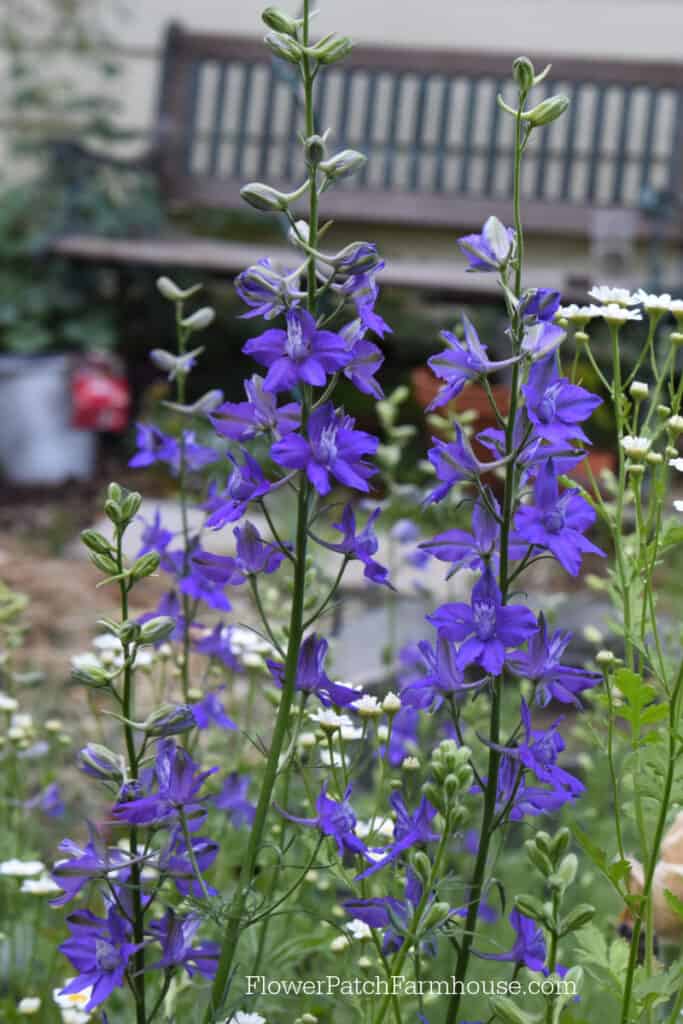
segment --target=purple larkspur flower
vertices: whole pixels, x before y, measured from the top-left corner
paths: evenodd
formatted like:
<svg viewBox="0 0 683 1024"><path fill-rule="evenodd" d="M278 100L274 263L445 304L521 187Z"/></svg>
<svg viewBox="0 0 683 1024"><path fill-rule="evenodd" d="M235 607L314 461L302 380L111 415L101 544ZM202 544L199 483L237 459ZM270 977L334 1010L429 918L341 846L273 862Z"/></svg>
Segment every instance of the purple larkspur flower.
<svg viewBox="0 0 683 1024"><path fill-rule="evenodd" d="M316 386L324 386L329 375L341 369L348 362L349 354L346 343L341 336L333 332L319 329L313 316L304 309L290 309L286 315L286 329L272 328L245 344L243 351L268 368L263 387L265 391L277 392L292 389L300 382Z"/></svg>
<svg viewBox="0 0 683 1024"><path fill-rule="evenodd" d="M348 915L363 922L372 928L381 929L383 933L382 951L385 955L396 952L403 944L414 914L422 899L423 887L415 872L409 867L406 872L405 881L405 898L400 900L390 896L361 899L350 899L343 902L342 906ZM420 941L421 952L428 956L435 956L437 951L434 937L427 935ZM427 901L424 909L425 915L434 901L433 895Z"/></svg>
<svg viewBox="0 0 683 1024"><path fill-rule="evenodd" d="M182 966L192 978L196 972L207 978L213 978L216 972L221 947L215 942L206 942L195 945L191 944L202 922L200 915L194 912L183 916L179 915L171 908L167 908L162 918L152 921L149 926L149 931L161 945L162 955L160 960L150 965L150 969L170 970Z"/></svg>
<svg viewBox="0 0 683 1024"><path fill-rule="evenodd" d="M521 350L525 355L530 356L533 361L544 359L557 349L566 336L566 331L557 324L539 319L526 328L522 339Z"/></svg>
<svg viewBox="0 0 683 1024"><path fill-rule="evenodd" d="M584 533L595 521L596 513L590 504L574 488L560 492L553 459L547 459L539 469L535 485L533 503L519 508L514 520L515 538L531 545L549 550L568 573L575 576L579 573L583 554L590 553L604 557L605 553L585 537Z"/></svg>
<svg viewBox="0 0 683 1024"><path fill-rule="evenodd" d="M254 574L259 573L270 574L276 571L285 557L283 551L273 544L264 540L256 526L247 520L242 526L235 527L233 532L236 540L236 562L241 571L246 574Z"/></svg>
<svg viewBox="0 0 683 1024"><path fill-rule="evenodd" d="M71 900L88 884L94 879L119 877L125 881L129 871L131 860L130 855L117 847L109 847L103 841L93 826L89 824L89 841L84 847L67 838L60 842L58 850L67 855L56 862L52 871L52 878L64 893L50 901L52 906L62 906Z"/></svg>
<svg viewBox="0 0 683 1024"><path fill-rule="evenodd" d="M212 529L219 529L227 523L236 521L243 516L250 502L265 496L271 488L257 460L244 448L242 452L243 460L242 464L228 452L228 457L233 465L233 470L225 490L219 492L212 486L207 500L202 507L210 513L205 524Z"/></svg>
<svg viewBox="0 0 683 1024"><path fill-rule="evenodd" d="M355 514L352 504L346 504L340 522L333 524L333 528L342 534L341 539L335 543L315 538L321 546L344 555L348 558L361 561L364 566L364 577L375 583L391 586L388 569L378 563L374 558L379 546L379 542L373 526L381 512L377 507L372 513L363 528L357 532Z"/></svg>
<svg viewBox="0 0 683 1024"><path fill-rule="evenodd" d="M487 745L516 761L525 769L532 772L538 780L551 786L556 790L564 790L573 797L583 792L585 787L578 779L557 765L557 759L566 747L558 728L559 721L552 724L547 730L535 730L532 725L530 712L526 701L522 698L520 711L523 735L514 745L508 747L486 741Z"/></svg>
<svg viewBox="0 0 683 1024"><path fill-rule="evenodd" d="M324 706L335 705L339 707L347 707L362 697L360 692L330 680L325 671L324 664L329 646L327 640L314 633L306 637L301 646L298 657L296 676L296 690L316 695ZM285 667L283 663L268 660L267 665L275 681L282 687L284 681Z"/></svg>
<svg viewBox="0 0 683 1024"><path fill-rule="evenodd" d="M602 682L602 675L580 668L567 666L562 663L562 657L573 635L568 631L556 631L549 636L544 616L540 614L538 630L528 640L526 650L513 652L508 658L508 668L514 673L535 683L534 699L537 704L544 707L553 699L566 704L582 706L577 694L597 686Z"/></svg>
<svg viewBox="0 0 683 1024"><path fill-rule="evenodd" d="M256 807L247 797L250 781L249 775L240 775L236 772L232 772L225 778L221 791L214 799L214 804L218 809L226 812L232 824L238 828L245 824L251 824L254 819Z"/></svg>
<svg viewBox="0 0 683 1024"><path fill-rule="evenodd" d="M510 915L510 922L515 932L515 940L511 949L503 954L487 954L475 952L479 958L493 961L508 962L527 967L530 971L543 971L545 967L546 953L546 945L543 930L534 920L525 916L515 908Z"/></svg>
<svg viewBox="0 0 683 1024"><path fill-rule="evenodd" d="M531 318L543 321L552 321L560 306L561 300L561 293L555 290L539 288L527 290L520 304L520 315L525 318Z"/></svg>
<svg viewBox="0 0 683 1024"><path fill-rule="evenodd" d="M167 845L159 854L156 865L159 871L172 879L179 893L183 896L190 896L199 899L205 896L204 888L212 896L218 892L204 881L204 886L197 876L182 829L174 828L171 833ZM191 836L191 844L194 860L202 876L214 864L219 848L218 843L206 836Z"/></svg>
<svg viewBox="0 0 683 1024"><path fill-rule="evenodd" d="M486 677L472 681L466 681L464 671L458 664L457 650L454 644L443 635L438 635L434 649L427 641L421 641L419 646L423 654L427 672L401 690L402 699L408 705L422 710L440 707L444 699L452 699L462 695L468 691L480 688L486 681Z"/></svg>
<svg viewBox="0 0 683 1024"><path fill-rule="evenodd" d="M577 440L588 444L588 439L579 424L588 419L596 408L602 403L602 399L581 387L572 384L558 373L555 357L551 355L546 359L539 361L532 366L527 384L521 387L526 399L526 413L535 430L536 435L546 441L557 444L565 444Z"/></svg>
<svg viewBox="0 0 683 1024"><path fill-rule="evenodd" d="M486 500L478 499L474 505L471 518L471 532L459 529L453 529L437 535L432 539L423 543L419 546L438 560L452 564L447 579L460 569L482 569L487 565L497 565L497 551L500 534L500 507L492 492L486 488Z"/></svg>
<svg viewBox="0 0 683 1024"><path fill-rule="evenodd" d="M238 727L227 715L219 697L219 691L209 691L198 701L191 705L191 712L198 729L203 730L213 725L225 730L234 730Z"/></svg>
<svg viewBox="0 0 683 1024"><path fill-rule="evenodd" d="M386 267L384 261L372 261L373 251L376 255L376 247L370 243L364 243L366 249L362 252L357 248L346 262L342 261L337 268L337 274L348 274L345 281L333 289L350 298L355 304L357 315L364 329L372 331L381 339L387 333L391 333L391 328L377 312L375 307L379 296L379 288L375 277ZM370 266L361 267L363 260L372 262Z"/></svg>
<svg viewBox="0 0 683 1024"><path fill-rule="evenodd" d="M143 795L133 794L133 799L117 802L111 813L116 821L142 825L161 824L175 821L181 808L188 819L192 817L194 826L204 818L206 813L198 795L206 779L217 771L217 767L201 772L189 753L170 739L163 739L158 743L151 784Z"/></svg>
<svg viewBox="0 0 683 1024"><path fill-rule="evenodd" d="M232 605L225 592L226 585L244 581L233 561L227 556L214 555L199 548L195 548L188 557L185 551L173 552L175 572L179 579L179 590L196 601L202 601L212 609L226 612L231 610ZM213 559L222 560L224 557L231 563L229 575L221 576Z"/></svg>
<svg viewBox="0 0 683 1024"><path fill-rule="evenodd" d="M535 616L529 609L521 605L503 605L500 591L491 571L487 566L472 590L470 605L464 602L446 603L426 618L443 636L462 645L458 651L457 662L461 669L475 663L492 675L499 675L504 666L508 650L524 643L537 627Z"/></svg>
<svg viewBox="0 0 683 1024"><path fill-rule="evenodd" d="M448 331L441 332L441 338L446 342L447 348L442 352L429 358L428 365L436 376L445 382L434 399L427 407L427 412L432 411L457 397L467 382L512 365L517 362L519 357L513 357L495 362L489 359L487 347L481 343L475 326L467 316L463 315L464 338L460 339Z"/></svg>
<svg viewBox="0 0 683 1024"><path fill-rule="evenodd" d="M65 812L65 806L58 783L52 782L40 790L31 797L24 801L22 805L25 810L37 810L41 811L49 817L55 818L63 816Z"/></svg>
<svg viewBox="0 0 683 1024"><path fill-rule="evenodd" d="M391 794L390 802L395 812L394 841L388 847L373 851L378 857L373 864L358 875L356 880L360 880L374 874L396 860L409 849L417 845L423 845L438 841L440 835L432 830L431 823L438 812L423 795L414 813L409 812L401 791L395 791Z"/></svg>
<svg viewBox="0 0 683 1024"><path fill-rule="evenodd" d="M61 991L62 996L72 994L92 986L92 992L85 1009L91 1011L104 1002L115 989L123 986L129 961L141 945L129 942L131 929L129 922L112 907L105 918L99 918L88 910L78 910L67 916L66 920L71 932L70 936L59 948L79 974Z"/></svg>
<svg viewBox="0 0 683 1024"><path fill-rule="evenodd" d="M386 757L389 764L395 768L401 765L405 757L411 754L415 754L418 748L418 733L420 718L419 711L414 707L404 705L394 717L388 743L388 749L383 743L379 749L379 757Z"/></svg>
<svg viewBox="0 0 683 1024"><path fill-rule="evenodd" d="M455 439L451 442L446 442L433 437L434 445L428 452L428 457L441 484L428 494L425 500L426 504L441 502L455 484L464 481L477 479L484 468L475 456L460 426L456 422L455 427ZM485 468L495 468L495 463Z"/></svg>
<svg viewBox="0 0 683 1024"><path fill-rule="evenodd" d="M179 445L177 439L165 434L158 428L151 424L136 423L136 452L129 461L128 466L135 468L146 468L157 463L164 463L172 466L177 465L179 454Z"/></svg>
<svg viewBox="0 0 683 1024"><path fill-rule="evenodd" d="M237 276L234 283L237 293L244 303L251 307L250 311L240 315L243 320L259 316L269 320L297 304L305 294L296 288L296 276L289 272L281 273L274 267L270 258L267 257L248 267Z"/></svg>
<svg viewBox="0 0 683 1024"><path fill-rule="evenodd" d="M220 621L213 629L194 641L195 650L208 657L216 659L235 672L239 667L239 663L233 648L231 639L232 635L232 628Z"/></svg>
<svg viewBox="0 0 683 1024"><path fill-rule="evenodd" d="M274 445L270 454L276 463L291 469L305 470L311 483L321 495L326 495L332 488L331 476L343 485L366 493L369 489L368 480L377 470L365 461L365 457L375 453L379 443L377 438L364 431L354 430L355 420L327 401L311 414L308 425L308 438L296 433L291 433Z"/></svg>
<svg viewBox="0 0 683 1024"><path fill-rule="evenodd" d="M505 264L512 254L515 236L514 230L503 225L497 217L491 216L486 220L480 233L473 233L459 238L456 243L469 261L468 270L477 271L495 271Z"/></svg>
<svg viewBox="0 0 683 1024"><path fill-rule="evenodd" d="M357 819L349 801L352 786L348 786L341 800L335 800L327 795L327 781L324 781L316 803L316 818L306 818L294 816L278 807L279 812L289 820L302 825L316 828L324 835L334 839L340 858L347 853L365 856L367 852L364 842L355 834Z"/></svg>
<svg viewBox="0 0 683 1024"><path fill-rule="evenodd" d="M370 395L380 401L385 395L375 375L384 362L384 356L378 346L364 337L365 329L359 320L355 320L342 329L340 333L347 343L350 354L349 360L343 370L344 374L361 393Z"/></svg>
<svg viewBox="0 0 683 1024"><path fill-rule="evenodd" d="M278 438L298 428L300 422L301 410L298 403L288 403L278 407L276 395L269 391L264 390L264 379L255 373L251 378L243 383L248 401L236 403L226 402L208 416L219 435L241 442L252 439L260 434L269 433Z"/></svg>
<svg viewBox="0 0 683 1024"><path fill-rule="evenodd" d="M144 526L141 536L141 545L136 557L139 558L153 550L163 556L169 545L174 540L174 533L164 527L162 523L160 510L157 508L154 514L154 518L150 524L142 517L138 517Z"/></svg>

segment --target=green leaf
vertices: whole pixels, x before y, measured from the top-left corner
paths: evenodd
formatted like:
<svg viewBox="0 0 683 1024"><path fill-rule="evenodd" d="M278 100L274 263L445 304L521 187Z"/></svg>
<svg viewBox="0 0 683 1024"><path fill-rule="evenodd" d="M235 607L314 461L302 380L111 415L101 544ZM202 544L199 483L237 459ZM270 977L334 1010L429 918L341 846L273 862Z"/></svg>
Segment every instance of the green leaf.
<svg viewBox="0 0 683 1024"><path fill-rule="evenodd" d="M683 901L670 890L665 888L664 893L665 898L671 910L683 921Z"/></svg>

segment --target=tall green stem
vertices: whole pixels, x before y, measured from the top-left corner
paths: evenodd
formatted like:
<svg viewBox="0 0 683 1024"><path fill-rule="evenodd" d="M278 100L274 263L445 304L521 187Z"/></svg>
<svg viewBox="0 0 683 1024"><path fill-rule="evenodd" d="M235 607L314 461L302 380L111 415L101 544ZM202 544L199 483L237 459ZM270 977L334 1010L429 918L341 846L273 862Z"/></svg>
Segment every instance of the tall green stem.
<svg viewBox="0 0 683 1024"><path fill-rule="evenodd" d="M280 759L289 729L293 701L295 696L297 665L304 632L304 607L310 487L303 473L300 478L298 498L294 576L287 651L281 697L252 827L237 890L231 904L218 967L208 1007L204 1018L205 1024L212 1024L222 1007L231 977L248 897L253 882L279 768ZM314 131L313 108L313 75L309 59L306 55L302 62L306 132L308 138ZM309 238L312 249L317 245L318 225L318 202L315 167L310 168ZM315 315L316 305L315 259L311 257L308 267L308 310ZM309 0L304 1L302 40L304 45L308 45L310 16ZM305 389L302 404L302 431L306 432L312 396Z"/></svg>
<svg viewBox="0 0 683 1024"><path fill-rule="evenodd" d="M500 761L500 753L491 745L488 755L487 783L484 793L484 804L475 866L467 893L468 909L460 947L456 963L455 978L462 982L466 977L484 888L489 851L494 829ZM507 602L509 585L509 540L513 514L516 483L515 459L510 457L506 470L501 529L499 582L503 603ZM521 115L524 100L521 96L516 121L514 183L514 223L516 236L515 297L521 296L524 246L520 204L520 175L523 146L522 134L523 126ZM506 428L506 456L512 456L515 444L514 433L518 404L519 366L516 362L512 375L510 405ZM489 730L489 741L497 746L500 742L501 712L501 691L503 676L498 676L492 684ZM446 1019L449 1024L457 1024L461 995L459 990L450 997ZM521 325L513 313L513 344L517 352L521 341Z"/></svg>
<svg viewBox="0 0 683 1024"><path fill-rule="evenodd" d="M137 1024L146 1024L146 1006L144 930L144 913L142 901L141 868L138 858L137 827L132 825L129 832L130 852L134 862L131 867L130 888L132 904L134 942L142 945L134 955L135 968L133 981ZM138 779L138 759L133 728L130 723L134 720L131 652L129 642L122 645L124 656L122 706L125 741L130 775L132 780ZM119 527L116 534L116 549L118 570L121 613L122 621L128 621L128 578L124 575L123 540L123 531Z"/></svg>

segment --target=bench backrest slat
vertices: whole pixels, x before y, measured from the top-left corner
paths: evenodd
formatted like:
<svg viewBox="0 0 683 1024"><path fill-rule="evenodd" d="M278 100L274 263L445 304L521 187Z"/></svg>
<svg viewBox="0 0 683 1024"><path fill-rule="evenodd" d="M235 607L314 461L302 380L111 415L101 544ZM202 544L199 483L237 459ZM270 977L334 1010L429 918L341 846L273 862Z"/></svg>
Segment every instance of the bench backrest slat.
<svg viewBox="0 0 683 1024"><path fill-rule="evenodd" d="M360 148L370 158L361 176L344 183L332 201L331 214L419 223L415 203L435 222L467 223L484 199L509 200L513 169L513 125L496 104L498 92L511 100L510 55L358 46L343 64L322 74L317 97L316 130L332 125L331 146ZM299 183L304 168L296 137L303 129L303 103L296 71L273 61L260 40L186 32L175 24L169 31L164 60L160 106L160 168L170 200L234 206L240 180L260 179L289 189ZM532 138L523 183L525 199L548 205L548 229L573 221L551 211L560 204L585 209L613 206L638 211L644 190L681 192L683 137L683 70L679 64L559 59L538 98L563 90L572 99L569 114Z"/></svg>

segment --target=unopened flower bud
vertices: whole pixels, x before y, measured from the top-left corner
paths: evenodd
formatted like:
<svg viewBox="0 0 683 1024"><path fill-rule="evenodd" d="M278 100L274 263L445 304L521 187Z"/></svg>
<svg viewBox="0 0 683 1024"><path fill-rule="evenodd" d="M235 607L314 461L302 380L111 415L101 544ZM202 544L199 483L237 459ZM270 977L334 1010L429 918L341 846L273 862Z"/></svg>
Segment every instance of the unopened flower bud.
<svg viewBox="0 0 683 1024"><path fill-rule="evenodd" d="M305 158L308 165L314 167L319 165L325 156L325 138L319 135L315 134L305 140L304 146Z"/></svg>
<svg viewBox="0 0 683 1024"><path fill-rule="evenodd" d="M400 697L394 693L390 691L385 697L382 702L382 710L389 715L394 715L401 709L402 705Z"/></svg>
<svg viewBox="0 0 683 1024"><path fill-rule="evenodd" d="M101 744L89 743L78 752L77 759L79 766L86 774L103 781L122 781L124 777L124 763L122 757Z"/></svg>
<svg viewBox="0 0 683 1024"><path fill-rule="evenodd" d="M664 404L659 404L657 407L657 413L660 418L665 419L670 416L672 411L670 407Z"/></svg>
<svg viewBox="0 0 683 1024"><path fill-rule="evenodd" d="M142 725L142 729L148 736L157 737L165 737L189 731L197 725L190 705L184 704L176 705L168 703L163 705L148 716Z"/></svg>
<svg viewBox="0 0 683 1024"><path fill-rule="evenodd" d="M352 175L362 168L367 161L367 157L363 154L353 149L346 149L335 154L329 159L320 164L320 170L329 178L333 180L341 180Z"/></svg>
<svg viewBox="0 0 683 1024"><path fill-rule="evenodd" d="M131 491L123 498L120 504L120 516L122 523L128 523L137 515L142 503L142 496L139 492Z"/></svg>
<svg viewBox="0 0 683 1024"><path fill-rule="evenodd" d="M563 95L558 94L543 101L531 110L526 112L523 116L526 121L534 128L549 124L557 119L565 112L569 105L569 98Z"/></svg>
<svg viewBox="0 0 683 1024"><path fill-rule="evenodd" d="M309 49L309 55L322 64L328 65L340 61L346 57L353 47L351 38L340 36L335 36L321 41Z"/></svg>
<svg viewBox="0 0 683 1024"><path fill-rule="evenodd" d="M422 924L425 930L429 930L438 926L448 919L451 913L451 908L449 903L445 902L436 902L431 905L424 918Z"/></svg>
<svg viewBox="0 0 683 1024"><path fill-rule="evenodd" d="M101 554L109 554L112 549L112 545L102 534L95 530L91 529L82 530L80 537L83 544L91 551Z"/></svg>
<svg viewBox="0 0 683 1024"><path fill-rule="evenodd" d="M661 464L664 460L662 453L650 451L646 458L646 463L653 465L657 465Z"/></svg>
<svg viewBox="0 0 683 1024"><path fill-rule="evenodd" d="M302 46L289 34L281 31L269 31L264 38L264 42L274 55L279 58L293 64L299 64L302 58L303 54Z"/></svg>
<svg viewBox="0 0 683 1024"><path fill-rule="evenodd" d="M574 339L578 342L584 344L590 342L590 337L586 331L580 330L575 332Z"/></svg>
<svg viewBox="0 0 683 1024"><path fill-rule="evenodd" d="M527 93L532 87L534 83L535 73L534 65L528 57L524 56L520 56L513 61L512 70L513 78L521 93Z"/></svg>
<svg viewBox="0 0 683 1024"><path fill-rule="evenodd" d="M670 334L670 340L673 345L677 347L683 345L683 333L677 331Z"/></svg>
<svg viewBox="0 0 683 1024"><path fill-rule="evenodd" d="M130 571L131 579L136 582L156 572L159 567L160 559L158 552L154 551L150 551L137 560L132 567Z"/></svg>
<svg viewBox="0 0 683 1024"><path fill-rule="evenodd" d="M253 182L243 186L240 192L241 197L255 209L265 212L284 212L287 208L288 202L285 194L263 183Z"/></svg>
<svg viewBox="0 0 683 1024"><path fill-rule="evenodd" d="M213 308L209 307L202 307L191 315L181 320L181 325L187 330L193 333L208 328L215 319L215 312Z"/></svg>
<svg viewBox="0 0 683 1024"><path fill-rule="evenodd" d="M387 726L382 724L377 727L377 737L380 742L387 742L389 735L389 730Z"/></svg>
<svg viewBox="0 0 683 1024"><path fill-rule="evenodd" d="M415 771L419 770L420 764L419 759L414 756L408 756L403 759L401 766L404 771Z"/></svg>
<svg viewBox="0 0 683 1024"><path fill-rule="evenodd" d="M289 36L296 37L298 24L288 13L277 7L268 7L261 13L262 20L267 27L277 33L281 33Z"/></svg>
<svg viewBox="0 0 683 1024"><path fill-rule="evenodd" d="M673 434L677 436L683 433L683 416L679 415L673 415L667 421L667 427Z"/></svg>
<svg viewBox="0 0 683 1024"><path fill-rule="evenodd" d="M330 944L330 950L333 952L343 952L350 944L349 938L345 935L340 935L335 937Z"/></svg>
<svg viewBox="0 0 683 1024"><path fill-rule="evenodd" d="M139 640L141 644L157 644L169 639L175 628L175 622L173 618L169 616L156 616L142 624L140 631Z"/></svg>
<svg viewBox="0 0 683 1024"><path fill-rule="evenodd" d="M642 400L648 397L649 389L647 382L636 380L634 380L629 388L631 397L637 400Z"/></svg>
<svg viewBox="0 0 683 1024"><path fill-rule="evenodd" d="M173 302L184 302L203 287L199 284L193 285L186 289L182 289L170 278L166 276L162 276L157 279L156 283L157 289L164 298Z"/></svg>

